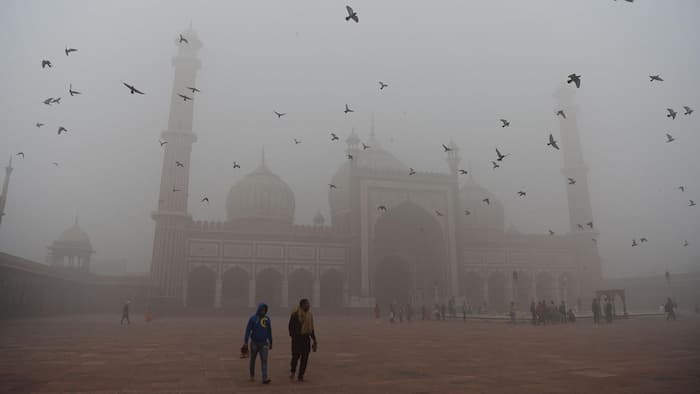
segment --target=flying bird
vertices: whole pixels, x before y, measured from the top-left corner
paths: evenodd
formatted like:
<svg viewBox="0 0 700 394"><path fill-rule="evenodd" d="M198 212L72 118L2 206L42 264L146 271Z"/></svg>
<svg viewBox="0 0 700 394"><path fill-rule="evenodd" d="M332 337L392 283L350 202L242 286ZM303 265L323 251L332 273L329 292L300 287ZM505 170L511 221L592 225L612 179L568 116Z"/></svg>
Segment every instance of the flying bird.
<svg viewBox="0 0 700 394"><path fill-rule="evenodd" d="M502 123L502 128L508 127L510 126L510 122L508 120L504 119L500 119L500 120Z"/></svg>
<svg viewBox="0 0 700 394"><path fill-rule="evenodd" d="M504 154L506 155L501 154L501 153L497 147L496 149L497 157L497 161L503 161L504 158L508 156L510 155L508 154Z"/></svg>
<svg viewBox="0 0 700 394"><path fill-rule="evenodd" d="M557 142L554 138L552 134L549 134L549 141L547 144L548 146L552 146L554 148L558 150L560 149Z"/></svg>
<svg viewBox="0 0 700 394"><path fill-rule="evenodd" d="M42 65L42 69L46 67L52 68L52 64L51 61L47 60L42 60L41 67Z"/></svg>
<svg viewBox="0 0 700 394"><path fill-rule="evenodd" d="M59 167L59 163L57 162L52 162L52 165L56 166L54 167Z"/></svg>
<svg viewBox="0 0 700 394"><path fill-rule="evenodd" d="M466 216L469 216L471 213L469 210L465 209L464 212Z"/></svg>
<svg viewBox="0 0 700 394"><path fill-rule="evenodd" d="M68 131L65 127L61 126L60 125L57 131L57 134L60 135L62 134L60 133L66 133Z"/></svg>
<svg viewBox="0 0 700 394"><path fill-rule="evenodd" d="M345 104L345 108L344 112L345 114L355 112L355 111L349 108L348 104Z"/></svg>
<svg viewBox="0 0 700 394"><path fill-rule="evenodd" d="M142 95L145 94L141 91L137 89L132 85L126 83L122 81L123 85L127 87L129 89L131 94L137 93Z"/></svg>
<svg viewBox="0 0 700 394"><path fill-rule="evenodd" d="M666 143L669 143L675 141L675 138L673 136L668 133L666 133L666 137L667 137Z"/></svg>
<svg viewBox="0 0 700 394"><path fill-rule="evenodd" d="M488 205L490 205L490 200L489 198L485 198L481 201L487 204Z"/></svg>
<svg viewBox="0 0 700 394"><path fill-rule="evenodd" d="M651 75L649 76L650 80L650 82L657 81L661 82L665 81L661 78L659 74L655 75Z"/></svg>
<svg viewBox="0 0 700 394"><path fill-rule="evenodd" d="M286 113L282 113L275 111L272 112L279 117L278 118L278 119L281 118L281 117L286 115Z"/></svg>
<svg viewBox="0 0 700 394"><path fill-rule="evenodd" d="M589 228L593 229L593 222L591 222L593 221L589 222L586 224Z"/></svg>
<svg viewBox="0 0 700 394"><path fill-rule="evenodd" d="M580 230L584 230L584 226L580 224L577 224L577 226Z"/></svg>
<svg viewBox="0 0 700 394"><path fill-rule="evenodd" d="M495 169L494 170L501 167L500 166L496 161L491 161L493 168L491 169Z"/></svg>
<svg viewBox="0 0 700 394"><path fill-rule="evenodd" d="M36 126L38 128L42 128L40 127L44 126L44 123L38 122L37 121Z"/></svg>
<svg viewBox="0 0 700 394"><path fill-rule="evenodd" d="M576 180L573 178L567 178L568 183L569 185L573 185L576 184Z"/></svg>
<svg viewBox="0 0 700 394"><path fill-rule="evenodd" d="M685 186L681 185L682 186L678 186L677 189L678 189L682 192L686 191L685 190Z"/></svg>
<svg viewBox="0 0 700 394"><path fill-rule="evenodd" d="M667 117L672 118L674 120L675 120L677 113L677 112L670 108L667 108L667 113L668 111Z"/></svg>
<svg viewBox="0 0 700 394"><path fill-rule="evenodd" d="M638 246L638 244L636 240L634 238L632 241L632 247L634 247Z"/></svg>
<svg viewBox="0 0 700 394"><path fill-rule="evenodd" d="M381 81L378 81L378 82L380 86L380 90L382 90L390 85L388 85L388 84Z"/></svg>
<svg viewBox="0 0 700 394"><path fill-rule="evenodd" d="M359 19L357 13L348 5L346 5L346 9L348 14L349 15L345 17L345 20L348 21L352 19L355 23L359 23Z"/></svg>
<svg viewBox="0 0 700 394"><path fill-rule="evenodd" d="M409 175L415 175L416 173L417 172L413 169L415 168L409 168Z"/></svg>
<svg viewBox="0 0 700 394"><path fill-rule="evenodd" d="M689 200L689 205L690 207L695 206L696 206L696 202L695 204L694 200Z"/></svg>
<svg viewBox="0 0 700 394"><path fill-rule="evenodd" d="M202 203L207 202L205 203L209 204L209 201L208 196L207 198L206 196L202 198L201 201Z"/></svg>
<svg viewBox="0 0 700 394"><path fill-rule="evenodd" d="M371 148L372 147L364 143L362 143L363 150L366 150Z"/></svg>
<svg viewBox="0 0 700 394"><path fill-rule="evenodd" d="M190 90L193 94L196 93L202 92L197 88L193 87L186 87L186 89Z"/></svg>
<svg viewBox="0 0 700 394"><path fill-rule="evenodd" d="M43 104L51 106L52 102L53 102L53 98L51 97L48 98L43 101Z"/></svg>
<svg viewBox="0 0 700 394"><path fill-rule="evenodd" d="M683 244L683 247L687 247L689 244L689 243L686 239Z"/></svg>
<svg viewBox="0 0 700 394"><path fill-rule="evenodd" d="M330 134L331 138L331 141L338 141L339 139L339 138L335 133L331 132Z"/></svg>
<svg viewBox="0 0 700 394"><path fill-rule="evenodd" d="M519 192L518 190L518 194L521 198L522 197L526 196L526 192L521 190Z"/></svg>
<svg viewBox="0 0 700 394"><path fill-rule="evenodd" d="M71 96L83 94L79 91L73 90L72 88L72 84L70 84L69 87L69 93Z"/></svg>
<svg viewBox="0 0 700 394"><path fill-rule="evenodd" d="M354 158L354 156L350 154L348 154L346 155L347 159L352 161Z"/></svg>
<svg viewBox="0 0 700 394"><path fill-rule="evenodd" d="M179 167L184 167L184 164L182 162L178 161L176 161L176 166Z"/></svg>
<svg viewBox="0 0 700 394"><path fill-rule="evenodd" d="M168 143L168 142L164 140L160 140L158 141L161 147Z"/></svg>
<svg viewBox="0 0 700 394"><path fill-rule="evenodd" d="M574 83L575 83L576 87L579 88L580 88L581 80L581 75L577 75L574 73L573 73L569 75L568 76L567 84Z"/></svg>
<svg viewBox="0 0 700 394"><path fill-rule="evenodd" d="M51 103L55 103L60 104L61 98L63 97L59 97L57 98L53 98L51 101Z"/></svg>
<svg viewBox="0 0 700 394"><path fill-rule="evenodd" d="M77 49L73 48L71 48L65 47L65 50L64 51L67 57L70 53L78 51Z"/></svg>
<svg viewBox="0 0 700 394"><path fill-rule="evenodd" d="M293 137L293 141L295 145L302 143L302 141L298 139L294 138Z"/></svg>
<svg viewBox="0 0 700 394"><path fill-rule="evenodd" d="M238 168L240 169L241 167L235 160L233 163L233 167L234 169Z"/></svg>
<svg viewBox="0 0 700 394"><path fill-rule="evenodd" d="M643 237L641 238L640 239L640 243L644 243L648 242L647 238Z"/></svg>
<svg viewBox="0 0 700 394"><path fill-rule="evenodd" d="M183 43L183 42L187 44L189 44L189 42L186 38L181 35L183 34L179 34L179 42L177 43Z"/></svg>
<svg viewBox="0 0 700 394"><path fill-rule="evenodd" d="M463 169L459 169L458 172L459 175L467 175L468 173L468 171Z"/></svg>
<svg viewBox="0 0 700 394"><path fill-rule="evenodd" d="M564 111L562 110L558 110L556 113L557 116L561 116L564 119L566 119L566 115Z"/></svg>
<svg viewBox="0 0 700 394"><path fill-rule="evenodd" d="M683 107L685 110L684 115L689 115L693 113L694 111L693 109L688 106L683 106Z"/></svg>
<svg viewBox="0 0 700 394"><path fill-rule="evenodd" d="M449 147L444 144L442 144L442 146L444 150L444 152L448 152L452 151L452 148Z"/></svg>
<svg viewBox="0 0 700 394"><path fill-rule="evenodd" d="M21 156L23 159L25 156L24 152L19 152L15 154L17 155L15 156Z"/></svg>
<svg viewBox="0 0 700 394"><path fill-rule="evenodd" d="M376 208L380 211L384 211L385 212L387 211L387 207L384 205L380 205Z"/></svg>
<svg viewBox="0 0 700 394"><path fill-rule="evenodd" d="M556 233L550 229L549 228L548 232L550 236L554 235Z"/></svg>
<svg viewBox="0 0 700 394"><path fill-rule="evenodd" d="M192 98L188 96L181 94L178 93L177 95L182 98L184 102L189 101L187 100L192 100Z"/></svg>
<svg viewBox="0 0 700 394"><path fill-rule="evenodd" d="M435 210L436 215L440 217L444 216L439 210Z"/></svg>
<svg viewBox="0 0 700 394"><path fill-rule="evenodd" d="M178 192L181 191L181 190L174 187L173 187L172 191L174 192Z"/></svg>
<svg viewBox="0 0 700 394"><path fill-rule="evenodd" d="M332 189L337 189L337 186L334 184L328 184L329 188Z"/></svg>

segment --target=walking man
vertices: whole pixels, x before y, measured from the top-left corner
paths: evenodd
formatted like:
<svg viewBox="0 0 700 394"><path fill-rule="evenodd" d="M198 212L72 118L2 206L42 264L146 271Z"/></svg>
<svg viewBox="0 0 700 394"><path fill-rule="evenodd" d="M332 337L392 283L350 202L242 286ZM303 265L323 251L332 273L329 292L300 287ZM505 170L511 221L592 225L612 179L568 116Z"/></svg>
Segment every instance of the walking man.
<svg viewBox="0 0 700 394"><path fill-rule="evenodd" d="M593 315L593 319L595 325L600 323L601 311L601 307L598 298L594 298L592 302L592 306L591 307Z"/></svg>
<svg viewBox="0 0 700 394"><path fill-rule="evenodd" d="M669 296L664 306L665 313L666 312L667 313L666 320L676 320L676 316L674 310L675 306L671 298Z"/></svg>
<svg viewBox="0 0 700 394"><path fill-rule="evenodd" d="M301 299L298 306L291 315L288 326L292 344L292 351L290 379L294 379L298 362L300 361L298 376L298 381L304 381L304 374L307 366L310 350L317 351L317 341L315 336L313 316L310 310L310 304L308 299Z"/></svg>
<svg viewBox="0 0 700 394"><path fill-rule="evenodd" d="M261 303L258 307L257 312L249 318L246 328L244 338L244 347L248 346L250 340L250 380L253 381L255 376L255 364L257 355L260 354L261 363L262 379L262 384L269 384L271 380L268 377L268 351L272 349L272 341L271 322L269 317L267 316L268 308L267 304Z"/></svg>
<svg viewBox="0 0 700 394"><path fill-rule="evenodd" d="M129 312L130 304L130 300L127 300L124 304L123 306L121 319L120 324L123 324L126 319L127 324L130 324Z"/></svg>

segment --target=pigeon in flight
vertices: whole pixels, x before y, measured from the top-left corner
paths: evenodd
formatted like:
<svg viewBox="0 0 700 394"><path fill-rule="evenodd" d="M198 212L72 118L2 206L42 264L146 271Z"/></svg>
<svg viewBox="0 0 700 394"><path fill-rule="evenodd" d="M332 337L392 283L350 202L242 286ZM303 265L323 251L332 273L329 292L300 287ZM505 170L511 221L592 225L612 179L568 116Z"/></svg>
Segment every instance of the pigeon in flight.
<svg viewBox="0 0 700 394"><path fill-rule="evenodd" d="M675 138L671 135L668 133L666 133L667 140L666 143L669 143L675 141Z"/></svg>
<svg viewBox="0 0 700 394"><path fill-rule="evenodd" d="M667 116L668 117L673 119L674 120L675 120L677 113L677 112L670 108L667 108L668 113Z"/></svg>
<svg viewBox="0 0 700 394"><path fill-rule="evenodd" d="M678 189L682 192L686 191L685 190L685 186L681 185L682 186L678 186L677 189Z"/></svg>
<svg viewBox="0 0 700 394"><path fill-rule="evenodd" d="M491 169L495 169L494 170L501 167L500 166L496 161L491 161L493 168Z"/></svg>
<svg viewBox="0 0 700 394"><path fill-rule="evenodd" d="M51 106L52 101L53 103L53 98L51 97L48 98L43 101L43 104Z"/></svg>
<svg viewBox="0 0 700 394"><path fill-rule="evenodd" d="M683 107L685 110L684 115L689 115L693 113L694 111L693 109L688 106L683 106Z"/></svg>
<svg viewBox="0 0 700 394"><path fill-rule="evenodd" d="M77 49L73 48L71 48L65 47L64 53L65 51L66 56L69 56L70 53L78 51Z"/></svg>
<svg viewBox="0 0 700 394"><path fill-rule="evenodd" d="M452 151L452 148L449 147L444 144L442 144L442 146L444 150L444 152L448 152Z"/></svg>
<svg viewBox="0 0 700 394"><path fill-rule="evenodd" d="M295 145L302 143L302 141L298 139L294 138L293 137L293 141Z"/></svg>
<svg viewBox="0 0 700 394"><path fill-rule="evenodd" d="M592 240L596 245L598 241L596 238L592 238Z"/></svg>
<svg viewBox="0 0 700 394"><path fill-rule="evenodd" d="M555 233L553 230L549 229L548 232L550 236L553 236Z"/></svg>
<svg viewBox="0 0 700 394"><path fill-rule="evenodd" d="M331 132L330 134L331 138L331 141L338 141L339 139L339 138L335 133Z"/></svg>
<svg viewBox="0 0 700 394"><path fill-rule="evenodd" d="M189 42L186 38L181 35L183 34L180 34L179 37L179 43L183 43L183 42L187 44L189 44Z"/></svg>
<svg viewBox="0 0 700 394"><path fill-rule="evenodd" d="M345 108L344 112L345 114L355 112L355 111L349 108L348 104L345 104Z"/></svg>
<svg viewBox="0 0 700 394"><path fill-rule="evenodd" d="M469 216L471 213L469 210L465 209L464 212L466 216Z"/></svg>
<svg viewBox="0 0 700 394"><path fill-rule="evenodd" d="M192 98L188 96L181 94L177 94L178 96L182 98L184 102L189 101L187 100L192 100Z"/></svg>
<svg viewBox="0 0 700 394"><path fill-rule="evenodd" d="M73 90L72 88L72 84L70 84L69 87L69 93L71 96L83 94L79 91Z"/></svg>
<svg viewBox="0 0 700 394"><path fill-rule="evenodd" d="M334 184L328 184L330 190L331 189L337 189L337 186Z"/></svg>
<svg viewBox="0 0 700 394"><path fill-rule="evenodd" d="M561 116L564 119L566 119L566 115L564 111L562 110L558 110L556 113L557 116Z"/></svg>
<svg viewBox="0 0 700 394"><path fill-rule="evenodd" d="M366 150L371 148L372 147L364 143L362 143L363 150Z"/></svg>
<svg viewBox="0 0 700 394"><path fill-rule="evenodd" d="M649 76L650 80L650 82L657 81L661 82L665 81L661 78L659 74L655 75L651 75Z"/></svg>
<svg viewBox="0 0 700 394"><path fill-rule="evenodd" d="M350 154L348 154L346 155L347 159L352 161L354 158L354 156Z"/></svg>
<svg viewBox="0 0 700 394"><path fill-rule="evenodd" d="M467 175L468 173L468 171L463 169L459 169L458 172L459 175Z"/></svg>
<svg viewBox="0 0 700 394"><path fill-rule="evenodd" d="M580 224L577 224L577 226L580 230L584 230L584 226Z"/></svg>
<svg viewBox="0 0 700 394"><path fill-rule="evenodd" d="M66 133L68 131L65 127L61 126L60 125L57 131L57 134L60 135L62 134L60 133Z"/></svg>
<svg viewBox="0 0 700 394"><path fill-rule="evenodd" d="M686 239L683 244L683 247L687 247L689 244L689 243Z"/></svg>
<svg viewBox="0 0 700 394"><path fill-rule="evenodd" d="M57 97L59 98L55 98L51 100L51 103L55 103L60 104L61 98L62 97Z"/></svg>
<svg viewBox="0 0 700 394"><path fill-rule="evenodd" d="M501 154L501 153L497 147L496 149L497 157L497 161L503 161L504 158L508 156L510 155L508 154L504 154L506 155Z"/></svg>
<svg viewBox="0 0 700 394"><path fill-rule="evenodd" d="M286 115L286 113L282 113L275 111L272 112L279 117L278 118L278 119L281 118L281 117Z"/></svg>
<svg viewBox="0 0 700 394"><path fill-rule="evenodd" d="M54 167L59 167L59 163L57 162L52 162L52 165L56 166Z"/></svg>
<svg viewBox="0 0 700 394"><path fill-rule="evenodd" d="M632 242L632 247L634 247L638 246L638 244L636 240L634 238Z"/></svg>
<svg viewBox="0 0 700 394"><path fill-rule="evenodd" d="M181 191L181 190L174 187L173 187L172 191L174 192L178 192Z"/></svg>
<svg viewBox="0 0 700 394"><path fill-rule="evenodd" d="M552 146L554 148L558 150L560 149L557 142L554 138L552 134L549 134L549 141L547 144L548 146Z"/></svg>
<svg viewBox="0 0 700 394"><path fill-rule="evenodd" d="M38 128L42 128L40 127L44 126L44 123L38 122L37 121L36 126Z"/></svg>
<svg viewBox="0 0 700 394"><path fill-rule="evenodd" d="M236 168L240 169L241 167L235 160L233 163L233 168L236 169Z"/></svg>
<svg viewBox="0 0 700 394"><path fill-rule="evenodd" d="M574 73L573 73L569 75L568 76L567 84L574 83L575 83L576 87L579 88L580 88L581 80L581 75L577 75Z"/></svg>
<svg viewBox="0 0 700 394"><path fill-rule="evenodd" d="M695 204L694 200L689 200L689 206L691 207L696 206L696 202Z"/></svg>
<svg viewBox="0 0 700 394"><path fill-rule="evenodd" d="M186 89L190 90L193 94L196 93L202 92L197 88L193 87L186 87Z"/></svg>
<svg viewBox="0 0 700 394"><path fill-rule="evenodd" d="M568 183L569 185L573 185L576 184L576 180L573 178L567 178Z"/></svg>
<svg viewBox="0 0 700 394"><path fill-rule="evenodd" d="M589 228L593 229L593 222L591 222L593 221L589 222L586 224Z"/></svg>
<svg viewBox="0 0 700 394"><path fill-rule="evenodd" d="M490 205L490 200L489 198L485 198L481 201L487 204L488 205Z"/></svg>
<svg viewBox="0 0 700 394"><path fill-rule="evenodd" d="M42 69L44 69L46 67L52 68L52 64L51 61L47 60L42 60L41 67L42 65Z"/></svg>
<svg viewBox="0 0 700 394"><path fill-rule="evenodd" d="M131 94L137 93L142 95L145 94L141 91L137 89L132 85L126 83L122 81L123 85L127 87L129 89Z"/></svg>
<svg viewBox="0 0 700 394"><path fill-rule="evenodd" d="M384 205L380 205L376 208L380 211L386 212L387 211L387 207Z"/></svg>
<svg viewBox="0 0 700 394"><path fill-rule="evenodd" d="M440 217L444 216L439 210L435 210L436 215Z"/></svg>
<svg viewBox="0 0 700 394"><path fill-rule="evenodd" d="M208 196L207 198L206 196L202 198L201 201L202 203L207 202L205 203L209 204L209 201Z"/></svg>
<svg viewBox="0 0 700 394"><path fill-rule="evenodd" d="M500 119L500 120L502 123L502 128L508 127L510 126L510 122L508 120L504 119Z"/></svg>
<svg viewBox="0 0 700 394"><path fill-rule="evenodd" d="M381 81L378 81L378 82L380 86L380 90L382 90L390 85L388 85L388 84Z"/></svg>
<svg viewBox="0 0 700 394"><path fill-rule="evenodd" d="M640 243L644 243L648 242L648 239L644 237L643 237L641 238L640 239Z"/></svg>
<svg viewBox="0 0 700 394"><path fill-rule="evenodd" d="M24 152L19 152L15 154L17 155L15 156L21 156L24 160L25 155Z"/></svg>
<svg viewBox="0 0 700 394"><path fill-rule="evenodd" d="M355 23L359 23L359 19L357 13L348 5L346 5L346 9L348 14L349 15L345 17L345 20L348 21L352 19Z"/></svg>
<svg viewBox="0 0 700 394"><path fill-rule="evenodd" d="M417 172L413 169L415 168L409 168L409 175L415 175L416 173Z"/></svg>
<svg viewBox="0 0 700 394"><path fill-rule="evenodd" d="M182 162L178 161L176 161L176 166L179 167L184 167L184 164Z"/></svg>
<svg viewBox="0 0 700 394"><path fill-rule="evenodd" d="M518 190L518 194L521 198L522 197L526 196L526 192L521 190L519 192Z"/></svg>
<svg viewBox="0 0 700 394"><path fill-rule="evenodd" d="M161 147L168 143L168 142L164 140L160 140L158 141Z"/></svg>

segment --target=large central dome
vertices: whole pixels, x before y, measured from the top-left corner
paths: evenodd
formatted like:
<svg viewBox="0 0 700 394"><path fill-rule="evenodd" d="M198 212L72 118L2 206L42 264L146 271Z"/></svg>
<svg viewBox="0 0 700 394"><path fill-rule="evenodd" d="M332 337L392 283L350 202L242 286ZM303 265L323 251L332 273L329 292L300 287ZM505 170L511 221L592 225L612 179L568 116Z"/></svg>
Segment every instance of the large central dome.
<svg viewBox="0 0 700 394"><path fill-rule="evenodd" d="M227 199L227 220L232 221L242 219L277 221L291 224L294 218L295 204L295 198L293 192L286 182L268 169L263 152L261 163L257 168L235 184L230 190Z"/></svg>

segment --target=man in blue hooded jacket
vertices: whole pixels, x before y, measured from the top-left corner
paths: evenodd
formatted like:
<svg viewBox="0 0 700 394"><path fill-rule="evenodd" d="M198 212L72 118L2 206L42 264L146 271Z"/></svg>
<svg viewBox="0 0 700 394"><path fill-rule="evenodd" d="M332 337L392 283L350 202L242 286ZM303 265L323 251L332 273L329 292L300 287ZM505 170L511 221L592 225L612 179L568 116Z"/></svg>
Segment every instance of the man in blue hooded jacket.
<svg viewBox="0 0 700 394"><path fill-rule="evenodd" d="M254 381L256 358L259 352L261 361L262 379L263 384L269 384L271 380L268 377L267 372L268 350L272 350L272 340L271 323L270 319L267 315L268 307L266 303L260 303L256 313L249 318L246 328L244 338L244 346L247 346L250 340L250 379Z"/></svg>

